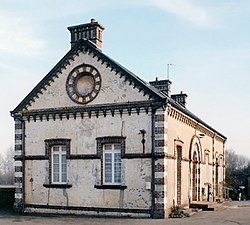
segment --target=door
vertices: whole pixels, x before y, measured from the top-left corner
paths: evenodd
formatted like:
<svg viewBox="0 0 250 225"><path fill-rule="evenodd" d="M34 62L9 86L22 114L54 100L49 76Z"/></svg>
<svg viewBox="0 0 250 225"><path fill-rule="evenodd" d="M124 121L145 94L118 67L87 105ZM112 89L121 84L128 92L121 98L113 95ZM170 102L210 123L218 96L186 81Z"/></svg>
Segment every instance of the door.
<svg viewBox="0 0 250 225"><path fill-rule="evenodd" d="M196 152L194 152L193 157L193 161L192 176L192 201L196 201L198 200L197 196L198 182L198 161Z"/></svg>

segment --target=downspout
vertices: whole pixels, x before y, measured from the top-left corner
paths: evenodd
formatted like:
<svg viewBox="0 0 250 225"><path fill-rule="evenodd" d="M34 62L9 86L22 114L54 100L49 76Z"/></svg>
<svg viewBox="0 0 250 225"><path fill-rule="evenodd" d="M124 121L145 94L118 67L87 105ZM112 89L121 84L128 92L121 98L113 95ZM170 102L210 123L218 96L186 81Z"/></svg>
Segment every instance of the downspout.
<svg viewBox="0 0 250 225"><path fill-rule="evenodd" d="M213 191L212 201L216 200L215 199L215 174L214 176L215 172L215 167L214 169L215 165L215 134L216 136L215 132L213 135L212 142L212 193Z"/></svg>
<svg viewBox="0 0 250 225"><path fill-rule="evenodd" d="M151 118L151 135L152 133L151 139L151 143L152 149L151 147L152 159L151 157L152 163L151 167L152 171L151 190L151 198L152 196L151 203L151 218L153 218L155 209L155 119L156 109L152 107Z"/></svg>
<svg viewBox="0 0 250 225"><path fill-rule="evenodd" d="M24 185L25 181L25 159L24 161L25 153L25 123L23 119L19 116L14 115L16 114L11 114L11 115L14 119L14 121L17 120L21 122L22 126L22 152L21 156L22 160L22 195L21 212L25 211L24 210L24 202L25 202L24 200L25 196L24 191L25 183Z"/></svg>

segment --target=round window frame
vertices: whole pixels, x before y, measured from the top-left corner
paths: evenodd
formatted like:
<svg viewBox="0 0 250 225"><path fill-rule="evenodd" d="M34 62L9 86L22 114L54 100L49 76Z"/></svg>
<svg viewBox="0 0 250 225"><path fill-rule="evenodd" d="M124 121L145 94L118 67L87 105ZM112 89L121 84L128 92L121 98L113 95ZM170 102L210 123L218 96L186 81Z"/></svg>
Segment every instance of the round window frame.
<svg viewBox="0 0 250 225"><path fill-rule="evenodd" d="M91 65L86 64L82 64L74 68L69 74L67 78L66 85L66 90L68 95L73 102L80 104L86 104L94 100L98 94L100 90L101 86L101 76L99 72L96 68ZM82 95L79 91L77 87L77 81L83 76L90 76L92 77L94 82L92 90L86 95Z"/></svg>

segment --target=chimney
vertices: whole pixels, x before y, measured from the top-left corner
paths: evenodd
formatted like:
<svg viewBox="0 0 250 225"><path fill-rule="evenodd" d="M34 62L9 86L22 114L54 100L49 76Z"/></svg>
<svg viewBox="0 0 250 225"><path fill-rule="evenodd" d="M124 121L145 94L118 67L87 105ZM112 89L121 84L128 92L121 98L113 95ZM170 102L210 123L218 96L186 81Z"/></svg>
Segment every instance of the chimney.
<svg viewBox="0 0 250 225"><path fill-rule="evenodd" d="M171 98L180 104L184 107L186 108L187 100L186 102L187 97L187 94L186 94L181 91L181 92L182 93L178 94L171 95Z"/></svg>
<svg viewBox="0 0 250 225"><path fill-rule="evenodd" d="M171 86L172 82L169 79L165 80L158 80L157 76L155 81L150 81L149 84L153 86L165 94L170 97L171 95Z"/></svg>
<svg viewBox="0 0 250 225"><path fill-rule="evenodd" d="M96 21L95 19L91 19L90 23L87 23L79 25L68 27L69 32L70 30L71 36L71 48L81 39L87 39L91 41L95 44L100 48L102 48L102 33L104 29L104 26L103 26Z"/></svg>

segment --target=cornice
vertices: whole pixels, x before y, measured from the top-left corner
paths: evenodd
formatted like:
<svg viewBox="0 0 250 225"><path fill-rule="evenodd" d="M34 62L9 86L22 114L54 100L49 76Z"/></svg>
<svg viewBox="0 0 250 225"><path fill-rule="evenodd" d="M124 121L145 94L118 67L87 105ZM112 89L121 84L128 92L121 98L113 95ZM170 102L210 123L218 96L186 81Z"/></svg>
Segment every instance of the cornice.
<svg viewBox="0 0 250 225"><path fill-rule="evenodd" d="M95 117L111 115L112 117L117 114L121 116L125 114L131 115L132 114L148 113L151 109L160 105L161 104L156 102L150 101L141 101L139 102L125 103L121 103L103 104L83 106L56 108L51 108L38 110L34 110L26 111L21 113L21 117L29 122L30 120L36 121L41 120L39 121L48 120L46 121L53 120L58 120L74 118L81 117L81 118L86 117Z"/></svg>
<svg viewBox="0 0 250 225"><path fill-rule="evenodd" d="M195 119L189 116L188 113L184 113L176 108L177 107L171 106L169 103L167 110L168 116L169 116L176 120L189 126L210 137L222 142L225 142L226 139L227 138L222 135L221 135L216 131L212 128L207 126L203 121Z"/></svg>

